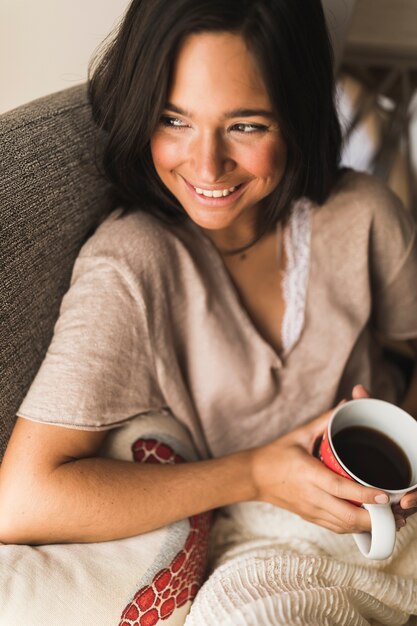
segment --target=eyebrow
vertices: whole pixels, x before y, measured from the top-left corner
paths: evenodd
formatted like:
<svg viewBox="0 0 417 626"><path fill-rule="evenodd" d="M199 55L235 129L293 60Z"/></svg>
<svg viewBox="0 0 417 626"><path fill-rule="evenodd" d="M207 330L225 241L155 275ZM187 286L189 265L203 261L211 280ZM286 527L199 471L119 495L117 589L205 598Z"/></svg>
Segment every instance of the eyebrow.
<svg viewBox="0 0 417 626"><path fill-rule="evenodd" d="M240 117L266 117L271 119L275 119L274 114L270 111L263 109L259 109L239 108L227 112L223 115L226 119L230 119ZM186 117L192 118L192 114L189 112L177 106L172 103L168 102L166 105L166 110L177 113Z"/></svg>

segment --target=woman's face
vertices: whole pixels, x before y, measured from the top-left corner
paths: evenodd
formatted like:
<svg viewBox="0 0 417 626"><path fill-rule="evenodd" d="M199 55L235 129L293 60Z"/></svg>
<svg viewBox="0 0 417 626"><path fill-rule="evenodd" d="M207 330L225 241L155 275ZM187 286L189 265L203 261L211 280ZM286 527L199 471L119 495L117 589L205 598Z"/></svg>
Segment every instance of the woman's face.
<svg viewBox="0 0 417 626"><path fill-rule="evenodd" d="M240 36L230 33L208 33L190 35L181 47L174 66L168 101L158 127L151 140L151 151L156 171L163 182L181 204L191 219L199 226L215 235L215 231L222 231L229 241L244 244L253 236L256 216L261 201L275 189L283 175L286 159L286 148L272 110L271 103L253 56Z"/></svg>

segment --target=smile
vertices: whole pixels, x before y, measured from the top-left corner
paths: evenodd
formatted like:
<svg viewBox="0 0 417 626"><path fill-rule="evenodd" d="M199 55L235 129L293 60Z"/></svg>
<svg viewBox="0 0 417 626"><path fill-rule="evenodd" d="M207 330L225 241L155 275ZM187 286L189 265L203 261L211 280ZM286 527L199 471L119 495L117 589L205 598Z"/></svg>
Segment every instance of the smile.
<svg viewBox="0 0 417 626"><path fill-rule="evenodd" d="M194 187L196 193L200 195L204 195L205 197L214 198L226 197L232 193L236 190L238 186L234 186L230 188L212 190L204 189L198 187Z"/></svg>
<svg viewBox="0 0 417 626"><path fill-rule="evenodd" d="M184 183L189 192L198 203L204 206L214 208L220 208L229 206L235 202L245 191L250 182L248 181L228 187L220 187L209 189L198 186L194 183L188 182L185 178L181 176Z"/></svg>

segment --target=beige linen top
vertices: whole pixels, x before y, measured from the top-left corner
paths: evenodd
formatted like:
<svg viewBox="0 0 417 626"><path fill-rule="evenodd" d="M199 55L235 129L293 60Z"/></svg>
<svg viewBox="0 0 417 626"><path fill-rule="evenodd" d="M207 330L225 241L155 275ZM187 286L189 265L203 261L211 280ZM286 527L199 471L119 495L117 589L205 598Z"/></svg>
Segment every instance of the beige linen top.
<svg viewBox="0 0 417 626"><path fill-rule="evenodd" d="M401 387L392 367L382 356L374 335L376 329L389 337L401 339L417 337L417 249L415 225L394 195L378 181L366 175L348 171L326 203L319 208L303 200L295 204L285 240L288 265L284 280L287 309L282 327L284 350L279 356L258 333L241 302L221 258L211 241L190 221L181 226L168 226L147 213L117 210L104 220L82 249L75 264L70 288L65 296L46 357L17 414L25 418L80 429L105 429L115 427L136 415L153 410L168 410L188 428L202 456L216 456L265 443L329 409L343 397L349 397L353 385L361 381L377 397L398 402Z"/></svg>

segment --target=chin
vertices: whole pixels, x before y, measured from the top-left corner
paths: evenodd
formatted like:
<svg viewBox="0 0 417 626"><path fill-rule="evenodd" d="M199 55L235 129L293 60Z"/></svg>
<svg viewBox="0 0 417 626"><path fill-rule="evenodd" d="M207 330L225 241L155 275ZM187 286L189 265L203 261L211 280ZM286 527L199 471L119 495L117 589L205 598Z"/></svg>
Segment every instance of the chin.
<svg viewBox="0 0 417 626"><path fill-rule="evenodd" d="M236 215L224 214L227 212L217 210L212 208L210 209L188 209L184 207L185 210L192 221L198 226L207 230L222 230L227 228L232 225L236 218Z"/></svg>

